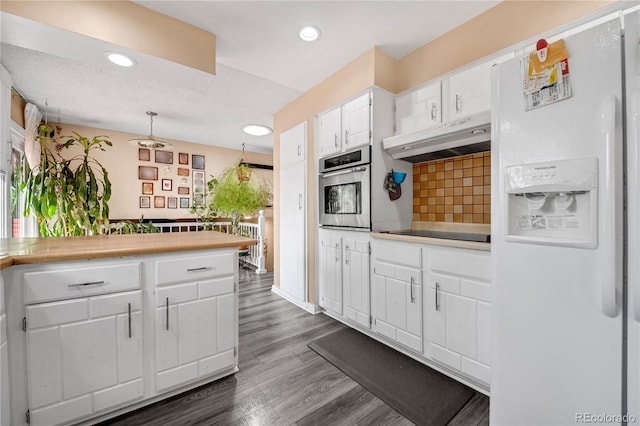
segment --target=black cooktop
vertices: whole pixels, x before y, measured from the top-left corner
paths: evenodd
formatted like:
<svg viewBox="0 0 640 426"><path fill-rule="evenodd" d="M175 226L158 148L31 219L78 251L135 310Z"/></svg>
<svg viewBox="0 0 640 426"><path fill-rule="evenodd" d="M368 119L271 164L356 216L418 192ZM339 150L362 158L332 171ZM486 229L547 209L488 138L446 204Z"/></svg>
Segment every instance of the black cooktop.
<svg viewBox="0 0 640 426"><path fill-rule="evenodd" d="M490 242L490 235L488 234L467 233L442 231L420 230L403 230L399 231L387 231L386 233L399 235L403 235L423 237L447 239L478 242L484 242L486 243Z"/></svg>

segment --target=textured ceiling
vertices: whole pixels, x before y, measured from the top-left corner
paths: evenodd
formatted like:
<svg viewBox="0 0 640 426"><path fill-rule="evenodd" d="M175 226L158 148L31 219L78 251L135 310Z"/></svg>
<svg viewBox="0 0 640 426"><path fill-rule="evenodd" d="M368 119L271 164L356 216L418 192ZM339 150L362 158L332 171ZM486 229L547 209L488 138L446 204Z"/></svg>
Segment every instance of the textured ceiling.
<svg viewBox="0 0 640 426"><path fill-rule="evenodd" d="M62 122L147 135L149 130L148 109L159 113L154 122L154 135L158 137L239 149L244 141L249 151L271 153L273 136L249 137L240 131L245 124L258 123L272 126L272 115L304 92L376 45L396 58L400 57L495 5L498 1L283 1L135 1L141 5L189 23L217 35L217 74L213 76L156 58L135 56L142 65L135 70L116 69L102 60L105 43L2 13L2 29L1 62L13 76L14 85L23 96L43 109L48 101L50 117L56 119L59 111ZM305 44L297 38L298 28L309 23L319 26L323 36L317 43Z"/></svg>

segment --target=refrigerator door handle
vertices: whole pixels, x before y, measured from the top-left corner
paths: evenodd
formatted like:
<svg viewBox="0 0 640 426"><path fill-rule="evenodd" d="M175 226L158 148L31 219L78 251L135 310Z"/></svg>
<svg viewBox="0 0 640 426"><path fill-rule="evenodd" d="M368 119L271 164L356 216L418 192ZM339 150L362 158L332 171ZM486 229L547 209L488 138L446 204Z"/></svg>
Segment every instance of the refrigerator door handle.
<svg viewBox="0 0 640 426"><path fill-rule="evenodd" d="M618 313L618 307L616 296L619 277L618 270L619 240L618 231L619 227L617 215L621 208L618 204L618 187L621 183L617 178L621 165L617 163L618 154L616 148L616 100L614 96L607 96L602 100L600 116L602 133L605 151L604 156L604 170L600 171L604 175L603 183L604 187L598 191L602 200L599 231L604 259L601 279L601 309L604 314L610 317L615 317Z"/></svg>

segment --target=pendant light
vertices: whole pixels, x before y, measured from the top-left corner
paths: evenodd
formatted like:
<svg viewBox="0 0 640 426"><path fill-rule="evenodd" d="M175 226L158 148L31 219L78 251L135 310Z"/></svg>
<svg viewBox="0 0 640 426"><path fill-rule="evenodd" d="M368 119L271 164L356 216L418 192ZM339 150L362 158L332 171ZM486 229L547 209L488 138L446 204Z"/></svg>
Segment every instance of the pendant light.
<svg viewBox="0 0 640 426"><path fill-rule="evenodd" d="M130 144L135 145L142 148L153 149L169 149L174 146L168 142L163 141L156 139L153 135L153 117L159 115L155 112L151 111L147 111L146 113L150 118L150 135L146 138L138 138L130 139L129 142Z"/></svg>

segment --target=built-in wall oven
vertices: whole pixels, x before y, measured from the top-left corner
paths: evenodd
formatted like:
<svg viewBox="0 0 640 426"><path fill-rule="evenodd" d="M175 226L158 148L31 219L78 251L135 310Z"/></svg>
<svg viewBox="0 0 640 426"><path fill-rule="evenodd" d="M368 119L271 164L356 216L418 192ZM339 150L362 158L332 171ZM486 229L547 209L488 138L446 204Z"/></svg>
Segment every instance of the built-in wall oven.
<svg viewBox="0 0 640 426"><path fill-rule="evenodd" d="M319 166L319 222L322 227L352 228L356 230L371 230L370 175L370 146L365 146L360 148L321 159Z"/></svg>

